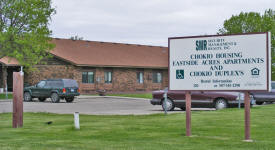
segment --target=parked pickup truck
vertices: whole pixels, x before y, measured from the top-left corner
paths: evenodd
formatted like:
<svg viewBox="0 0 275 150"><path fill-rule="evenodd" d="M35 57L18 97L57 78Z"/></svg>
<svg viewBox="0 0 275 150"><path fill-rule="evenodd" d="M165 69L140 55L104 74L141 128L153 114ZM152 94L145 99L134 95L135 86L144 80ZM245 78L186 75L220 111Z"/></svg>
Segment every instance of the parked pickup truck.
<svg viewBox="0 0 275 150"><path fill-rule="evenodd" d="M211 108L222 109L230 107L237 107L240 99L240 103L242 107L244 104L244 93L236 92L192 92L191 95L191 99L192 99L191 103L191 107L193 108L204 107ZM152 105L162 105L162 108L166 107L166 110L171 111L176 107L181 108L179 109L185 110L185 92L181 91L168 91L167 95L167 99L166 103L164 103L164 99L163 94L164 96L164 90L159 90L161 91L153 91L152 95L153 99L150 101ZM254 100L252 98L251 101L251 105L254 104Z"/></svg>
<svg viewBox="0 0 275 150"><path fill-rule="evenodd" d="M271 88L272 88L270 92L251 92L252 97L256 100L256 104L259 105L263 104L265 102L271 102L269 103L275 102L275 81L272 81L271 84Z"/></svg>

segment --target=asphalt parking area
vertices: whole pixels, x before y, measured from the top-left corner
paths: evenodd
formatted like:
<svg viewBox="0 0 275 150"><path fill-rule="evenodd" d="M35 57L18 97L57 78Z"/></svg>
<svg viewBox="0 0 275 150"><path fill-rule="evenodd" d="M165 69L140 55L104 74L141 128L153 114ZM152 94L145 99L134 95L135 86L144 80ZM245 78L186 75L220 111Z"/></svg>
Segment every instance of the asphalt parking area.
<svg viewBox="0 0 275 150"><path fill-rule="evenodd" d="M52 103L49 98L44 102L39 102L38 99L34 99L33 102L24 102L24 112L43 112L63 114L73 114L74 112L78 112L81 114L104 115L139 115L148 114L163 113L161 105L154 105L156 106L150 104L150 100L146 99L142 99L114 97L105 97L85 96L74 99L76 100L72 103L66 103L65 100L61 100L60 103ZM12 100L0 100L0 113L12 112ZM201 111L201 110L205 111L209 111L216 110L213 108L192 108L192 111L197 111L195 110ZM179 109L179 108L175 108L175 110L167 113L183 113L186 112ZM259 105L254 105L253 107L261 106ZM268 105L268 103L263 105Z"/></svg>
<svg viewBox="0 0 275 150"><path fill-rule="evenodd" d="M33 102L24 102L23 107L24 105L24 112L44 112L64 114L71 114L75 112L79 112L81 114L107 115L127 115L131 114L136 115L146 114L163 113L161 106L155 106L151 105L149 100L145 99L135 99L121 98L99 97L91 97L87 98L76 98L73 103L67 103L63 100L60 101L60 103L52 103L49 98L44 102L40 102L36 99L33 100ZM0 113L7 112L12 112L12 101L0 101ZM174 111L175 112L184 112L179 110Z"/></svg>

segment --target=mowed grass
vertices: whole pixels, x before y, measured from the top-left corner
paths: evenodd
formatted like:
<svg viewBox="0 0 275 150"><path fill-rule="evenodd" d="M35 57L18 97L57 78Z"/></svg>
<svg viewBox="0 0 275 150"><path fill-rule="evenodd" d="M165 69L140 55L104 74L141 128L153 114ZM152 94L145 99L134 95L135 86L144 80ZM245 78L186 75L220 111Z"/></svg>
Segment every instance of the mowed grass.
<svg viewBox="0 0 275 150"><path fill-rule="evenodd" d="M117 149L120 150L181 150L185 149L194 150L245 150L249 149L262 150L270 150L275 149L275 104L257 107L251 109L251 137L254 142L243 142L244 136L244 110L235 108L217 111L192 111L192 137L185 137L185 113L176 113L167 115L161 114L136 116L132 115L120 116L107 116L85 115L80 115L80 120L81 130L75 130L73 126L73 115L65 115L42 113L24 113L24 127L16 129L11 128L12 121L12 114L8 113L0 114L0 150L27 150L31 149L38 150L111 150ZM45 123L49 121L53 121L50 125Z"/></svg>
<svg viewBox="0 0 275 150"><path fill-rule="evenodd" d="M152 99L152 93L146 93L142 94L107 94L107 96L115 96L126 97L139 98Z"/></svg>
<svg viewBox="0 0 275 150"><path fill-rule="evenodd" d="M4 99L5 101L6 97L6 94L5 93L1 93L0 96L0 101L2 99L3 100ZM13 97L13 95L9 93L8 95L8 99L12 99Z"/></svg>

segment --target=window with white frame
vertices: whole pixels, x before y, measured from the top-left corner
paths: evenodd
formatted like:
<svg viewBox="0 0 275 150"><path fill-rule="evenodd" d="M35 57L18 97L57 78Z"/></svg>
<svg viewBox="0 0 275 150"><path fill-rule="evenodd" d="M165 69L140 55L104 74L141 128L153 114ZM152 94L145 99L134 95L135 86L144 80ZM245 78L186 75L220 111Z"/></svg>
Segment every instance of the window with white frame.
<svg viewBox="0 0 275 150"><path fill-rule="evenodd" d="M105 71L104 74L105 83L112 83L112 72L110 71Z"/></svg>
<svg viewBox="0 0 275 150"><path fill-rule="evenodd" d="M143 84L144 80L144 76L143 72L137 72L137 83L142 84Z"/></svg>

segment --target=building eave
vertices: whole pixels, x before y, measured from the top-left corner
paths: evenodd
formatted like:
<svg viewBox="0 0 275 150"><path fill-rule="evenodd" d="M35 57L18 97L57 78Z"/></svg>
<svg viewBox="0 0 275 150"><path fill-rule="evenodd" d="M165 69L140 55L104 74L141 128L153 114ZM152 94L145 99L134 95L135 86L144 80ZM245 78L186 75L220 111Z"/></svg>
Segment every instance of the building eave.
<svg viewBox="0 0 275 150"><path fill-rule="evenodd" d="M76 66L81 67L100 67L104 68L104 67L108 68L106 67L119 68L139 68L154 69L168 69L168 67L158 66L137 66L121 65L104 65L88 64L76 64Z"/></svg>

